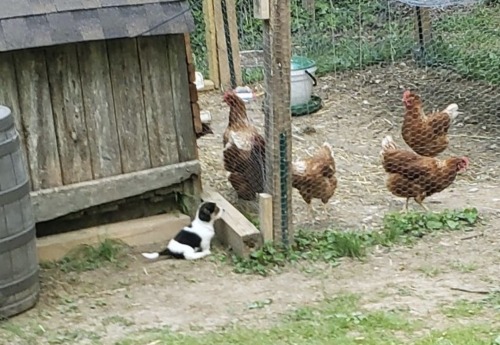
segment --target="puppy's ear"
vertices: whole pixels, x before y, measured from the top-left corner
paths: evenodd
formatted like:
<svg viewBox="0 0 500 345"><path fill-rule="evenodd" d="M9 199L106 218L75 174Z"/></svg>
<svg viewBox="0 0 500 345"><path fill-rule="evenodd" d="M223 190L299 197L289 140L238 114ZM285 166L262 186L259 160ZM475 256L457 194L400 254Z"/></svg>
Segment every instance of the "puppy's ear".
<svg viewBox="0 0 500 345"><path fill-rule="evenodd" d="M198 217L201 221L205 222L209 222L211 220L212 214L212 213L210 205L214 203L206 202L200 206L198 213Z"/></svg>

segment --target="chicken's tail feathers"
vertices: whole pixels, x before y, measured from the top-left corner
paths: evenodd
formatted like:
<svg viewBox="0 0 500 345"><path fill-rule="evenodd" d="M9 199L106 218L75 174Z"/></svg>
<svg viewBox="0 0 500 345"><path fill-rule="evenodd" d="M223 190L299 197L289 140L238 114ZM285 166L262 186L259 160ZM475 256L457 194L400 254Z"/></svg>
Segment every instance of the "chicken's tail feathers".
<svg viewBox="0 0 500 345"><path fill-rule="evenodd" d="M397 149L397 146L393 139L391 135L387 135L387 136L383 138L382 143L382 150L385 151L389 150L393 150Z"/></svg>
<svg viewBox="0 0 500 345"><path fill-rule="evenodd" d="M150 260L152 260L157 259L160 255L161 254L157 252L153 253L149 253L143 252L145 253L141 253L142 256Z"/></svg>
<svg viewBox="0 0 500 345"><path fill-rule="evenodd" d="M332 158L334 158L334 151L333 153L332 145L327 142L324 142L322 145L322 147L328 150Z"/></svg>
<svg viewBox="0 0 500 345"><path fill-rule="evenodd" d="M446 113L447 113L452 121L455 120L460 113L458 110L458 105L455 103L451 103L453 104L449 104L444 111Z"/></svg>

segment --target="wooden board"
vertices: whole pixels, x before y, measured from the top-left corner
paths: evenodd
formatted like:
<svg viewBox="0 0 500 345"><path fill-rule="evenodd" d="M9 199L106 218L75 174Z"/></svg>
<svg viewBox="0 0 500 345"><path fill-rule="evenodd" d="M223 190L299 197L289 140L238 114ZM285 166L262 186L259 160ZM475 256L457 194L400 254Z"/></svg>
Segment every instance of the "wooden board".
<svg viewBox="0 0 500 345"><path fill-rule="evenodd" d="M94 206L139 195L151 191L171 186L193 178L200 175L201 170L199 161L195 160L131 173L79 183L62 187L42 190L31 193L35 216L37 222L46 221Z"/></svg>
<svg viewBox="0 0 500 345"><path fill-rule="evenodd" d="M98 41L96 42L87 42L78 44L78 56L82 89L83 101L88 132L89 152L90 150L93 178L96 179L117 175L121 173L122 167L115 114L113 96L110 77L108 58L105 41Z"/></svg>
<svg viewBox="0 0 500 345"><path fill-rule="evenodd" d="M244 257L249 255L252 252L260 248L262 244L262 235L256 227L229 202L217 192L210 190L204 190L202 194L203 201L212 201L225 210L224 214L221 220L217 221L215 225L217 236L224 245L229 245L236 255Z"/></svg>
<svg viewBox="0 0 500 345"><path fill-rule="evenodd" d="M181 33L177 35L171 35L167 36L168 44L168 52L171 69L170 69L173 100L173 104L175 112L175 128L176 126L180 161L193 160L196 156L196 139L193 126L192 115L189 93L186 53L184 37Z"/></svg>
<svg viewBox="0 0 500 345"><path fill-rule="evenodd" d="M228 56L224 25L223 15L222 0L213 0L214 4L214 14L216 34L217 49L217 53L219 73L219 84L216 84L216 88L229 89L231 84Z"/></svg>
<svg viewBox="0 0 500 345"><path fill-rule="evenodd" d="M38 257L40 261L47 261L60 260L73 249L81 245L97 245L105 239L110 239L121 240L129 246L140 246L153 244L157 244L158 250L163 249L166 244L182 227L187 226L190 222L189 216L181 214L165 214L155 216L116 223L93 227L76 231L39 238L37 242Z"/></svg>
<svg viewBox="0 0 500 345"><path fill-rule="evenodd" d="M415 7L415 38L418 43L424 48L430 47L432 43L432 28L431 30L432 24L431 17L429 8Z"/></svg>
<svg viewBox="0 0 500 345"><path fill-rule="evenodd" d="M113 94L115 102L115 109L122 162L123 173L133 172L150 168L151 164L144 105L144 101L142 93L142 84L137 45L137 41L132 39L116 39L107 42L110 69Z"/></svg>
<svg viewBox="0 0 500 345"><path fill-rule="evenodd" d="M253 0L254 16L255 19L268 20L269 18L269 0Z"/></svg>
<svg viewBox="0 0 500 345"><path fill-rule="evenodd" d="M292 188L291 179L292 147L290 97L290 67L291 55L290 2L278 0L270 0L270 20L264 21L264 57L265 89L269 91L265 98L265 111L266 123L271 124L265 128L266 152L280 152L280 155L266 155L266 173L268 177L265 191L273 196L273 212L274 240L281 243L284 238L285 245L292 243L294 235L292 217ZM286 144L286 148L280 147L283 140Z"/></svg>
<svg viewBox="0 0 500 345"><path fill-rule="evenodd" d="M241 86L243 84L242 77L240 59L240 54L238 32L238 28L236 10L236 0L226 0L226 10L228 22L229 32L231 44L232 59L234 70L234 75L237 86Z"/></svg>
<svg viewBox="0 0 500 345"><path fill-rule="evenodd" d="M44 57L39 50L24 50L16 52L14 59L18 86L20 110L26 134L26 140L31 176L32 189L36 190L58 186L62 185L61 169L51 103L46 62Z"/></svg>
<svg viewBox="0 0 500 345"><path fill-rule="evenodd" d="M49 82L52 102L52 106L57 137L62 174L63 184L67 185L92 179L93 175L91 167L90 155L85 118L76 46L75 44L53 47L46 49Z"/></svg>
<svg viewBox="0 0 500 345"><path fill-rule="evenodd" d="M219 71L217 45L217 38L215 21L214 8L214 0L203 0L203 8L205 27L205 34L207 49L207 54L209 73L209 78L218 88L220 84L219 77Z"/></svg>
<svg viewBox="0 0 500 345"><path fill-rule="evenodd" d="M21 113L19 105L17 82L15 72L15 67L13 59L13 53L9 52L4 53L0 53L0 77L2 86L0 88L0 104L10 108L14 117L15 124L20 137L21 148L26 162L28 161L26 146L25 133L21 118Z"/></svg>
<svg viewBox="0 0 500 345"><path fill-rule="evenodd" d="M151 37L143 37L138 39L145 109L152 167L156 167L179 162L178 146L176 137L175 118L177 115L172 105L174 104L172 85L170 76L171 72L168 54L168 49L165 36L155 36Z"/></svg>
<svg viewBox="0 0 500 345"><path fill-rule="evenodd" d="M273 240L274 233L273 232L273 210L272 195L265 193L259 193L259 222L260 232L262 233L263 239L265 242Z"/></svg>
<svg viewBox="0 0 500 345"><path fill-rule="evenodd" d="M202 125L200 117L200 110L198 104L198 91L195 82L196 78L195 74L196 70L192 56L192 51L189 34L184 34L186 50L187 62L188 72L189 90L191 106L192 114L194 129L196 133L202 133Z"/></svg>

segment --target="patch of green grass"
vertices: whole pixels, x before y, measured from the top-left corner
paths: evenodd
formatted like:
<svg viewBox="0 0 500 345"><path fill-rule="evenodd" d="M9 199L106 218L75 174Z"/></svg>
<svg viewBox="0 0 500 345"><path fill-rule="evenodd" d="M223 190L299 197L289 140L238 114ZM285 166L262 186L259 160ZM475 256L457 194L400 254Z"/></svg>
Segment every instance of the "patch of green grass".
<svg viewBox="0 0 500 345"><path fill-rule="evenodd" d="M433 24L436 40L433 53L437 61L451 66L463 75L478 79L485 80L494 84L500 84L500 74L496 72L500 69L500 41L499 37L500 17L499 6L488 7L484 6L477 6L465 11L458 11L442 18Z"/></svg>
<svg viewBox="0 0 500 345"><path fill-rule="evenodd" d="M481 325L469 325L465 326L458 326L442 331L434 331L428 336L413 343L415 345L493 345L500 344L500 339L498 339L499 333L495 332L495 328L493 326Z"/></svg>
<svg viewBox="0 0 500 345"><path fill-rule="evenodd" d="M115 345L165 344L174 345L221 345L238 344L242 345L251 344L269 345L274 344L353 345L357 344L370 345L451 345L492 345L499 334L495 332L495 325L486 325L470 324L425 334L422 330L425 324L420 321L410 320L406 314L401 312L369 311L361 308L358 295L346 294L332 299L327 299L318 307L305 307L299 308L284 317L282 321L263 329L253 329L246 327L232 327L219 331L208 332L201 335L191 335L175 333L167 329L154 329L142 331L119 341Z"/></svg>
<svg viewBox="0 0 500 345"><path fill-rule="evenodd" d="M239 327L220 332L212 332L199 336L193 336L177 334L167 330L154 330L142 332L131 338L120 341L115 345L134 345L152 343L156 341L160 344L184 345L239 344L259 344L263 345L280 344L324 344L351 345L360 343L368 345L387 345L400 343L395 336L395 332L412 332L414 326L403 315L395 313L371 312L361 309L358 302L358 297L353 295L345 295L326 301L318 308L307 307L298 309L289 315L279 324L264 330Z"/></svg>
<svg viewBox="0 0 500 345"><path fill-rule="evenodd" d="M474 271L478 268L477 264L473 263L467 263L458 261L451 263L451 267L456 270L463 273L470 273Z"/></svg>
<svg viewBox="0 0 500 345"><path fill-rule="evenodd" d="M425 276L430 277L435 277L442 273L442 272L439 268L435 267L424 266L420 268L419 267L419 271L423 273Z"/></svg>
<svg viewBox="0 0 500 345"><path fill-rule="evenodd" d="M123 265L126 261L120 260L118 259L125 254L126 245L122 242L110 239L106 239L96 246L86 245L79 246L66 255L63 259L53 262L47 262L41 263L41 266L48 269L53 268L57 268L64 272L79 272L93 270L97 269L107 264L113 264L117 266Z"/></svg>
<svg viewBox="0 0 500 345"><path fill-rule="evenodd" d="M457 318L472 317L479 314L483 311L484 307L482 304L475 301L462 300L458 300L452 305L447 305L442 307L441 310L443 314L450 318Z"/></svg>
<svg viewBox="0 0 500 345"><path fill-rule="evenodd" d="M477 208L451 211L439 213L413 213L403 214L397 213L385 215L382 228L370 232L362 231L339 231L335 230L317 231L309 231L301 230L296 234L294 245L290 248L286 248L267 243L260 249L252 253L248 259L232 256L232 262L234 266L234 271L238 273L253 273L265 275L286 265L301 260L322 261L336 266L339 258L348 257L362 259L366 254L368 249L376 245L390 246L395 243L408 242L412 239L421 237L435 231L446 231L463 229L475 225L479 218Z"/></svg>

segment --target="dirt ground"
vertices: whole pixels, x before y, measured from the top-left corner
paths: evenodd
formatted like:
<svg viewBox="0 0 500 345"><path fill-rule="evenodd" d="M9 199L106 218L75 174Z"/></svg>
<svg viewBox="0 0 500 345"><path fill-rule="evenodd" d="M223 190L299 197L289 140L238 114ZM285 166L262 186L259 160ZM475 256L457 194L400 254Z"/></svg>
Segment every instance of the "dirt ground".
<svg viewBox="0 0 500 345"><path fill-rule="evenodd" d="M364 262L346 259L338 267L328 267L318 264L291 266L281 273L265 277L235 274L215 257L195 263L175 261L146 262L134 252L127 259L127 267L121 270L106 268L84 273L63 273L54 269L42 271L42 295L37 307L0 325L0 339L8 339L8 344L112 344L127 334L146 328L168 327L180 331L202 331L229 327L234 324L265 327L298 306L313 305L342 292L359 293L362 297L362 304L369 309L404 310L433 328L444 327L456 321L446 319L440 312L441 305L462 299L477 300L484 295L458 291L453 288L488 291L500 287L500 185L498 178L500 164L497 135L500 129L500 121L489 115L496 106L480 101L480 95L488 93L472 83L471 94L466 92L469 82L465 81L460 84L450 76L439 78L405 64L383 69L377 68L363 72L333 75L321 79L316 91L324 101L325 107L315 114L293 119L294 133L294 158L304 154L326 140L332 144L336 156L339 187L330 204L330 219L317 226L358 229L375 225L386 212L401 208L402 203L387 192L384 186L384 175L378 164L381 138L389 133L403 146L399 131L402 115L401 97L403 88L428 84L429 79L442 80L443 88L455 88L455 93L429 94L431 104L440 107L456 100L466 113L452 129L450 149L444 153L468 155L472 164L470 171L459 178L451 188L430 198L427 203L433 210L475 206L486 221L472 232L481 236L465 240L472 233L454 232L425 237L412 247L376 248ZM229 187L221 162L221 138L227 119L227 107L223 105L219 94L204 94L201 98L201 107L212 112L214 135L199 139L200 155L205 173L204 182L234 201L234 194ZM304 224L305 203L294 193L294 212L296 224ZM257 126L262 123L258 104L252 113ZM304 129L309 126L316 130L314 134L305 134ZM498 314L490 319L500 324ZM425 96L427 91L421 86L420 90ZM471 100L481 104L474 107Z"/></svg>

